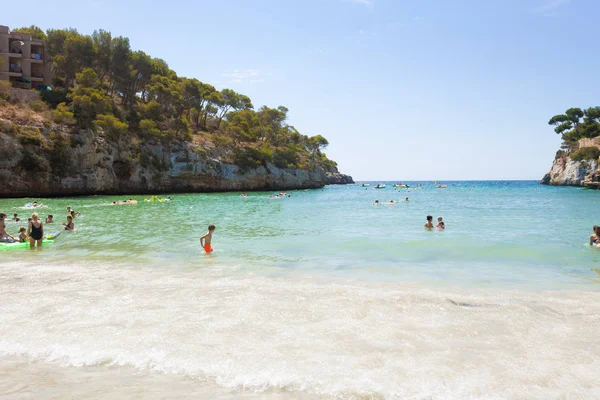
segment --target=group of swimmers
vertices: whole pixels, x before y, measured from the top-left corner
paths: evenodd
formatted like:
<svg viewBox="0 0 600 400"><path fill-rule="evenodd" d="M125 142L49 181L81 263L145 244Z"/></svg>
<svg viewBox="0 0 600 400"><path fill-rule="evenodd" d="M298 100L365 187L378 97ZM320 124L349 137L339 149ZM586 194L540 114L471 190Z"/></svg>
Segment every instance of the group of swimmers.
<svg viewBox="0 0 600 400"><path fill-rule="evenodd" d="M133 204L137 204L137 201L130 198L130 199L122 201L113 201L112 205L124 205Z"/></svg>
<svg viewBox="0 0 600 400"><path fill-rule="evenodd" d="M432 230L434 229L433 220L433 216L429 215L427 215L426 219L427 221L424 226L426 230ZM445 222L444 224L443 219L440 215L440 217L438 217L438 224L434 227L440 230L445 230Z"/></svg>
<svg viewBox="0 0 600 400"><path fill-rule="evenodd" d="M282 198L291 197L291 195L289 195L285 192L281 192L277 195L272 195L268 197L271 199L277 199ZM244 193L245 196L240 196L243 197L247 197L247 194Z"/></svg>
<svg viewBox="0 0 600 400"><path fill-rule="evenodd" d="M26 243L28 240L32 249L36 246L41 248L44 237L44 224L37 213L33 213L28 219L27 229L23 226L19 228L18 238L16 238L6 232L6 226L5 221L7 217L7 213L0 213L0 242L12 243L17 242ZM73 220L82 214L71 209L71 207L67 207L67 222L62 224L64 230L73 231L75 227ZM53 224L54 222L52 213L45 218L45 224ZM21 220L16 212L11 221L18 222L22 221Z"/></svg>
<svg viewBox="0 0 600 400"><path fill-rule="evenodd" d="M388 202L387 203L381 202L378 200L374 200L376 201L372 204L375 206L384 205L393 205L402 201L397 201L391 200ZM407 197L401 202L409 202L409 197Z"/></svg>

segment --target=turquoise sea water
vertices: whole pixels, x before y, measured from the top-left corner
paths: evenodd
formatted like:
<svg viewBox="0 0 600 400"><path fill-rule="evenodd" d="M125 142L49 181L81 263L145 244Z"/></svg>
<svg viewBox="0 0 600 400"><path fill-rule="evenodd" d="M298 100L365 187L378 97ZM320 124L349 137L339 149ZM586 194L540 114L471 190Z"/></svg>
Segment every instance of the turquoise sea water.
<svg viewBox="0 0 600 400"><path fill-rule="evenodd" d="M600 192L578 188L541 186L536 182L441 182L448 188L438 190L433 182L406 182L424 187L417 190L387 188L378 190L369 185L328 186L322 190L290 191L290 197L273 199L270 192L254 192L243 198L237 193L173 195L173 203L146 203L137 195L138 205L110 205L129 196L0 200L0 211L26 218L33 211L22 206L37 199L49 207L36 210L43 217L53 213L56 223L45 227L48 233L59 229L68 205L83 214L75 220L76 231L62 233L55 243L35 252L27 249L0 250L0 393L12 399L70 398L91 399L396 399L600 399L600 251L587 245L600 199ZM198 242L210 222L218 227L213 238L214 255L205 256ZM446 231L426 231L423 226L427 214L444 217ZM8 232L16 233L23 224L7 221ZM375 200L397 204L373 206Z"/></svg>
<svg viewBox="0 0 600 400"><path fill-rule="evenodd" d="M360 185L330 186L322 190L292 191L289 198L269 199L272 193L256 192L243 199L237 193L176 195L173 203L143 203L144 197L136 195L137 205L111 206L112 201L127 197L84 197L65 199L0 199L0 209L10 215L17 211L22 219L32 213L22 205L36 200L49 206L37 211L44 217L51 212L58 222L45 228L47 232L60 229L60 222L65 222L65 208L69 205L83 214L76 221L76 232L66 233L39 255L18 251L3 252L2 257L9 261L34 259L39 263L61 260L82 261L114 261L171 269L200 268L207 265L227 265L234 271L272 274L303 273L311 272L368 279L420 281L432 284L510 286L544 289L580 285L596 291L599 286L600 251L591 250L587 243L596 214L595 209L600 203L598 192L577 188L549 187L530 182L445 182L447 189L436 189L433 182L421 182L423 190L394 189L389 181L386 189L374 190L375 182L367 188ZM199 246L199 237L204 234L209 223L216 225L213 257L204 257ZM444 217L447 229L443 232L423 230L426 214ZM410 201L374 207L373 201L402 200L408 196ZM8 230L16 235L19 224L8 221ZM419 182L406 182L412 186Z"/></svg>

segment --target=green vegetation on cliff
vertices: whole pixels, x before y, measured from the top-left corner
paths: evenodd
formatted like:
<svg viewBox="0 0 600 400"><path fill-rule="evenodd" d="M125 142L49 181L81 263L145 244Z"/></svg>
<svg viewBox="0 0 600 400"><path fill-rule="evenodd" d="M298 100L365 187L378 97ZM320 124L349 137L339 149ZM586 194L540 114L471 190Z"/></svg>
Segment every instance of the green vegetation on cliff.
<svg viewBox="0 0 600 400"><path fill-rule="evenodd" d="M29 108L48 119L45 123L59 124L73 130L90 129L100 133L107 140L115 142L124 140L168 144L174 141L198 142L199 150L208 142L225 150L223 160L248 169L271 163L281 168L298 168L310 170L317 166L330 170L336 170L336 163L328 159L321 151L329 142L320 135L310 137L302 134L287 122L288 108L281 106L274 108L264 106L256 110L249 97L229 89L218 90L211 85L192 78L179 77L163 60L152 57L142 51L131 50L128 38L112 36L110 32L99 30L90 35L84 35L72 29L51 29L45 32L35 26L15 29L46 41L46 55L51 57L54 80L54 91L42 92L42 97L49 107L31 102ZM21 143L55 146L48 137L43 140L26 133ZM23 135L20 130L12 127L12 134ZM27 165L44 164L39 160L34 160Z"/></svg>
<svg viewBox="0 0 600 400"><path fill-rule="evenodd" d="M551 118L548 123L555 126L555 132L562 135L563 143L561 148L569 152L574 151L578 151L577 146L580 139L589 138L594 138L600 136L600 107L591 107L584 110L577 108L570 108L563 114L556 115ZM590 150L587 150L579 156L586 156L591 155Z"/></svg>

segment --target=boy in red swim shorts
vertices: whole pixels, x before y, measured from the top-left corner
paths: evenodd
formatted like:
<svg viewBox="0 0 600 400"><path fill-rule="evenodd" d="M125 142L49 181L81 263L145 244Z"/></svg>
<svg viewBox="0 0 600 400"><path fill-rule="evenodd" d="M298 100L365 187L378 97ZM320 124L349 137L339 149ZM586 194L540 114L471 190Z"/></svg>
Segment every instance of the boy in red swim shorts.
<svg viewBox="0 0 600 400"><path fill-rule="evenodd" d="M213 250L211 246L212 235L214 231L217 228L212 224L208 226L208 231L205 235L200 238L200 243L201 245L204 249L207 254L212 252Z"/></svg>

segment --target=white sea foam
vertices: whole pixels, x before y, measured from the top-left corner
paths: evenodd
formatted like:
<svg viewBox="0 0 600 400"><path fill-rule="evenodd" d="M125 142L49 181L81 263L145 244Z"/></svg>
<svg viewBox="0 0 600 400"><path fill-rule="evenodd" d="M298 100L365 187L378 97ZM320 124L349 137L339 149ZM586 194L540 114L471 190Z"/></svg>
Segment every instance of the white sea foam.
<svg viewBox="0 0 600 400"><path fill-rule="evenodd" d="M136 391L121 391L118 398L176 398L191 394L201 386L216 396L246 395L258 392L270 396L332 396L345 399L371 398L410 399L600 398L600 293L568 291L538 292L451 289L441 290L405 283L370 283L313 276L287 275L275 278L233 273L222 267L182 270L175 267L156 269L94 264L26 265L6 262L0 269L0 377L0 393L41 394L50 390L44 379L51 370L65 390L80 385L85 375L101 376L104 387L97 386L98 391L115 389L126 375ZM174 389L169 397L152 388L172 384ZM22 376L22 386L14 382ZM38 372L30 372L35 364Z"/></svg>

